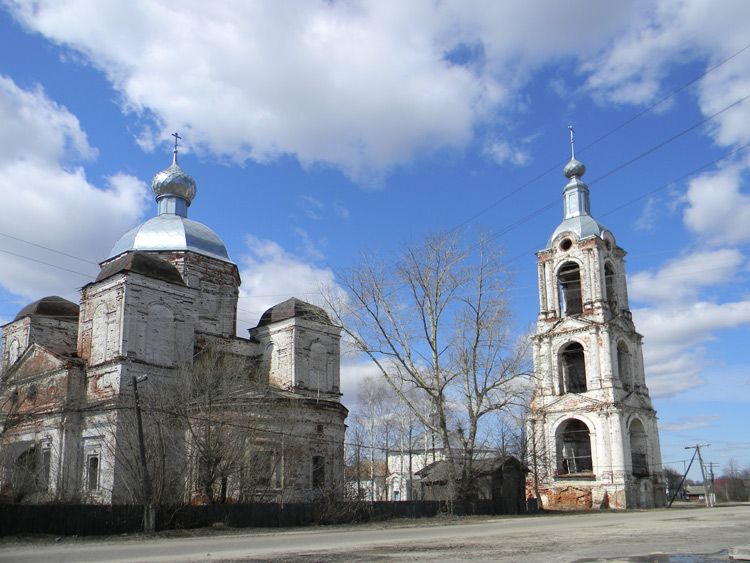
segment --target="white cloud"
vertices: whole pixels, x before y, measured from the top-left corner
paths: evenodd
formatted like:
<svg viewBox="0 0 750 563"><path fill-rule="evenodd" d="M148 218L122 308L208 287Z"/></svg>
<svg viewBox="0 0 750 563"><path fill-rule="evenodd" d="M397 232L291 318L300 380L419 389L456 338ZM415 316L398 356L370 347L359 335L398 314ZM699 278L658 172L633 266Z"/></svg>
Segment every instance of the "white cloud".
<svg viewBox="0 0 750 563"><path fill-rule="evenodd" d="M633 310L634 322L644 337L644 358L649 389L653 397L665 397L700 386L706 382L704 371L712 362L706 355L706 344L715 339L715 331L750 325L750 300L719 304L703 302L672 304L665 304L657 307Z"/></svg>
<svg viewBox="0 0 750 563"><path fill-rule="evenodd" d="M383 378L379 369L373 362L354 356L343 355L341 366L341 391L343 395L342 401L351 411L357 407L358 386L365 378L369 376L377 378Z"/></svg>
<svg viewBox="0 0 750 563"><path fill-rule="evenodd" d="M750 242L750 195L740 192L743 170L742 165L734 165L717 172L703 175L691 181L685 197L687 204L683 216L686 227L710 244L733 244Z"/></svg>
<svg viewBox="0 0 750 563"><path fill-rule="evenodd" d="M658 303L674 301L694 301L700 289L729 283L732 277L745 263L745 256L738 249L720 249L716 250L703 250L668 261L656 271L651 270L641 271L629 277L628 288L631 300Z"/></svg>
<svg viewBox="0 0 750 563"><path fill-rule="evenodd" d="M0 230L5 236L0 236L0 285L15 294L33 299L54 293L76 301L78 288L92 280L98 272L97 266L120 235L130 228L143 211L146 194L146 184L131 176L117 173L107 178L105 187L99 188L88 182L81 166L75 163L95 157L96 152L88 143L77 119L65 109L46 97L42 89L27 91L20 88L10 79L0 76L0 121L12 134L2 136L0 143Z"/></svg>
<svg viewBox="0 0 750 563"><path fill-rule="evenodd" d="M337 216L338 216L344 219L348 219L350 216L350 211L342 205L338 203L334 203L334 210Z"/></svg>
<svg viewBox="0 0 750 563"><path fill-rule="evenodd" d="M314 260L321 260L325 257L323 253L318 247L325 247L327 243L325 238L320 239L317 241L313 241L305 230L296 226L293 231L301 241L302 245L301 249L303 250L304 255Z"/></svg>
<svg viewBox="0 0 750 563"><path fill-rule="evenodd" d="M675 422L670 423L664 422L660 422L659 425L660 430L673 431L682 431L708 427L717 426L716 422L723 419L723 415L719 414L712 414L710 415L696 415L685 417Z"/></svg>
<svg viewBox="0 0 750 563"><path fill-rule="evenodd" d="M166 139L173 130L183 131L187 146L244 162L248 159L267 161L289 153L305 165L321 162L334 165L361 182L378 184L378 176L424 152L447 148L464 148L475 138L478 123L501 125L495 110L517 110L518 90L527 83L535 69L564 58L586 58L610 44L611 38L644 21L649 2L604 3L593 0L578 2L575 7L553 0L532 3L482 1L474 3L384 0L336 2L224 0L220 2L136 0L125 3L40 0L32 3L8 2L14 16L28 28L69 47L103 71L121 95L123 107L142 118L141 138L145 147ZM522 162L526 157L515 149L510 152L511 161ZM492 153L502 156L501 144Z"/></svg>
<svg viewBox="0 0 750 563"><path fill-rule="evenodd" d="M334 275L332 271L303 260L286 251L278 243L248 235L247 242L249 253L240 257L242 285L240 291L238 332L245 335L247 329L255 326L263 313L272 306L293 297L318 305L323 305L320 295L320 288L334 285Z"/></svg>
<svg viewBox="0 0 750 563"><path fill-rule="evenodd" d="M649 196L646 201L640 214L634 225L635 230L649 231L653 231L656 225L656 222L659 210L658 200L654 196Z"/></svg>
<svg viewBox="0 0 750 563"><path fill-rule="evenodd" d="M311 219L320 220L324 217L322 214L326 206L320 201L310 196L302 196L298 202L298 204Z"/></svg>
<svg viewBox="0 0 750 563"><path fill-rule="evenodd" d="M484 149L484 154L490 158L498 164L502 164L506 162L510 162L517 165L524 165L530 160L530 156L528 150L512 147L507 141L494 141L488 143Z"/></svg>
<svg viewBox="0 0 750 563"><path fill-rule="evenodd" d="M719 5L701 0L663 0L648 3L648 9L637 13L639 20L631 19L628 30L613 39L611 47L605 48L583 66L590 74L587 86L603 99L616 102L645 103L653 101L661 95L661 81L668 67L696 56L702 58L711 66L747 45L747 6L743 0L726 1ZM741 68L748 64L746 59L731 63L727 68ZM710 80L716 79L717 83L727 83L716 73ZM712 113L709 99L703 111ZM704 96L716 86L706 86ZM721 100L727 99L730 94L722 92Z"/></svg>

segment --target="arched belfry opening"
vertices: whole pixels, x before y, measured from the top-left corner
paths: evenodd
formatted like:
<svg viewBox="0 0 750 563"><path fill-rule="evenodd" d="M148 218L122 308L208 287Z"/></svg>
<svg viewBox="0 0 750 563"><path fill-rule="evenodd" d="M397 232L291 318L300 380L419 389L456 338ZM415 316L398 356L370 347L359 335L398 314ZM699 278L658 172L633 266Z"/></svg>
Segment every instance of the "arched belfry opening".
<svg viewBox="0 0 750 563"><path fill-rule="evenodd" d="M623 341L619 341L617 348L617 364L619 377L624 390L629 391L633 391L634 385L632 374L630 353L627 345Z"/></svg>
<svg viewBox="0 0 750 563"><path fill-rule="evenodd" d="M560 269L558 273L558 282L560 294L560 304L562 316L568 316L580 314L583 310L582 301L581 282L580 267L574 262L566 262Z"/></svg>
<svg viewBox="0 0 750 563"><path fill-rule="evenodd" d="M561 393L583 393L587 391L587 382L585 362L585 354L583 346L579 343L573 342L564 347L560 355L560 379L562 386Z"/></svg>
<svg viewBox="0 0 750 563"><path fill-rule="evenodd" d="M593 472L590 429L583 421L576 419L569 419L561 424L557 433L557 471L559 475L578 474L589 474Z"/></svg>
<svg viewBox="0 0 750 563"><path fill-rule="evenodd" d="M639 419L634 419L630 425L629 435L631 451L632 471L633 475L641 477L649 475L649 470L647 446L648 441L646 432L642 423Z"/></svg>
<svg viewBox="0 0 750 563"><path fill-rule="evenodd" d="M605 298L611 312L616 312L617 298L615 280L615 271L613 267L610 263L606 263L604 267L605 289Z"/></svg>

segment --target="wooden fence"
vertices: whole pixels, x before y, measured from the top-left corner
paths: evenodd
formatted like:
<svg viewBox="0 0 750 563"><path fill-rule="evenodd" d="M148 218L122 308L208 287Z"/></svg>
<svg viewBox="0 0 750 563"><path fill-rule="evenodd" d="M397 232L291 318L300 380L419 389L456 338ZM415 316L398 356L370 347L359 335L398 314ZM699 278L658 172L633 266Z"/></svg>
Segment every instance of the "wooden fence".
<svg viewBox="0 0 750 563"><path fill-rule="evenodd" d="M497 510L491 501L461 502L425 501L384 502L326 502L279 504L267 503L237 504L220 504L201 506L160 507L157 511L157 530L201 528L219 523L233 528L254 527L291 527L318 524L335 524L406 518L432 517L442 512L458 515L481 514L496 514ZM60 536L83 536L114 535L139 532L142 528L143 509L139 506L68 505L64 504L34 505L0 504L0 535L49 534Z"/></svg>

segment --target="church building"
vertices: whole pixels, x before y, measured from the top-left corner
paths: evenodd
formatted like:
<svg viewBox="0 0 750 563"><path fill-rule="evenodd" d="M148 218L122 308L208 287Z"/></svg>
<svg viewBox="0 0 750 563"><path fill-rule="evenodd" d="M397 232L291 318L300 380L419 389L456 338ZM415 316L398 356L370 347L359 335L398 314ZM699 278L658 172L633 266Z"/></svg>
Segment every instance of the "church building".
<svg viewBox="0 0 750 563"><path fill-rule="evenodd" d="M572 158L563 170L569 181L563 192L564 219L553 232L545 248L537 253L540 311L533 343L535 387L527 420L530 475L527 490L529 496L539 499L545 508L650 508L664 505L665 494L656 413L652 406L646 382L642 352L642 336L636 331L629 308L624 259L626 252L618 246L612 233L590 215L589 188L581 179L586 170L571 148Z"/></svg>
<svg viewBox="0 0 750 563"><path fill-rule="evenodd" d="M309 500L343 485L343 447L347 410L340 402L340 332L322 309L293 298L266 311L247 337L235 336L240 273L219 236L207 226L186 217L196 193L196 182L178 166L176 144L172 165L152 178L151 186L159 213L123 235L102 263L99 275L81 289L79 305L58 297L47 297L25 307L3 328L0 361L0 495L15 501L34 502L62 500L104 503L141 502L143 475L139 456L137 411L141 410L151 502L187 502L263 500L281 502Z"/></svg>

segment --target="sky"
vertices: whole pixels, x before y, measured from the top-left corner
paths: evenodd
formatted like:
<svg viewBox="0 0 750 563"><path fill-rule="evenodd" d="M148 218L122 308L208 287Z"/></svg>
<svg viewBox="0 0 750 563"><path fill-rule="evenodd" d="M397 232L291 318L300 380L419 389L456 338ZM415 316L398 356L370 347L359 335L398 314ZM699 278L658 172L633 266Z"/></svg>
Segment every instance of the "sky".
<svg viewBox="0 0 750 563"><path fill-rule="evenodd" d="M620 2L538 0L534 2L399 0L182 1L0 0L0 324L8 323L23 306L43 296L58 295L77 301L79 288L93 279L117 238L157 212L149 187L151 176L171 164L172 132L181 133L179 165L197 181L198 192L188 216L216 230L242 274L238 331L245 333L267 308L292 296L314 301L317 287L351 264L361 249L387 253L431 230L480 226L497 232L517 277L511 299L520 329L534 327L538 308L535 256L562 219L563 165L570 159L569 125L575 126L576 156L586 165L592 212L626 251L630 304L637 330L643 335L647 382L659 419L663 462L679 471L692 453L686 446L709 443L703 458L724 467L730 459L750 465L750 358L747 354L750 320L750 14L745 1L663 0ZM348 356L342 367L343 403L353 406L357 381L371 368Z"/></svg>

